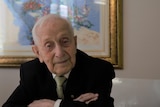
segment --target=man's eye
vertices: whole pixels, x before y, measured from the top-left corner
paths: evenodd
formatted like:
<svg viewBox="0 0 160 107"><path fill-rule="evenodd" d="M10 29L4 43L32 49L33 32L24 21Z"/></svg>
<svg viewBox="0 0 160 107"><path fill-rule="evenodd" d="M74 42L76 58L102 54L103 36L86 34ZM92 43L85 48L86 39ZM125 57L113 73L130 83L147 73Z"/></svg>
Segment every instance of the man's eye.
<svg viewBox="0 0 160 107"><path fill-rule="evenodd" d="M45 46L46 51L51 51L54 47L55 46L51 43L47 43Z"/></svg>
<svg viewBox="0 0 160 107"><path fill-rule="evenodd" d="M65 38L65 39L62 40L61 43L63 46L68 46L70 44L70 40Z"/></svg>
<svg viewBox="0 0 160 107"><path fill-rule="evenodd" d="M51 44L47 44L46 47L49 48L51 47Z"/></svg>

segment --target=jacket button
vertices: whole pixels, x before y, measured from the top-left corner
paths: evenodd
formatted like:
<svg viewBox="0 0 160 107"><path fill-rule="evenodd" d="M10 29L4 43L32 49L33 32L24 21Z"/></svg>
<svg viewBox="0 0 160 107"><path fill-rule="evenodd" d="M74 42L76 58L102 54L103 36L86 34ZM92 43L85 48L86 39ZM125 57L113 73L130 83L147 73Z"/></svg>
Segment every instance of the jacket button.
<svg viewBox="0 0 160 107"><path fill-rule="evenodd" d="M72 100L74 97L74 95L71 95Z"/></svg>

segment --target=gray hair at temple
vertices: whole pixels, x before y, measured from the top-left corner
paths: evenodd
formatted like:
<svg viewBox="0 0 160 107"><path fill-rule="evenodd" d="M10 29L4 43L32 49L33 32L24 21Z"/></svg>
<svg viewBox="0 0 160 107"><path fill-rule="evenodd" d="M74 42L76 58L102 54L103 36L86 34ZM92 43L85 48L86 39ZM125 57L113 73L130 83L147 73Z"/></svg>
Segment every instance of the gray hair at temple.
<svg viewBox="0 0 160 107"><path fill-rule="evenodd" d="M68 24L69 28L69 29L74 37L74 31L72 26L73 25L69 22L70 21L65 18L60 16L61 15L53 14L49 14L47 15L46 15L38 19L38 20L33 27L32 31L32 35L34 43L36 46L38 43L38 32L37 32L39 28L43 27L44 24L49 25L47 24L51 24L49 23L54 21L55 23L57 20L61 20L62 21L66 24Z"/></svg>

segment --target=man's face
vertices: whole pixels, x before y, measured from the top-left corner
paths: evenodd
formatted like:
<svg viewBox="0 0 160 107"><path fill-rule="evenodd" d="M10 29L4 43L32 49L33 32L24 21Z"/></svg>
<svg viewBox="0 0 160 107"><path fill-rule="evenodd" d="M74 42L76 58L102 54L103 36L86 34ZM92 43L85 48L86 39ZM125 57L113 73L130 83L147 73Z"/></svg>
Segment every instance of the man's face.
<svg viewBox="0 0 160 107"><path fill-rule="evenodd" d="M38 31L37 31L39 39L39 42L36 48L34 48L38 51L36 52L38 57L39 57L40 61L45 63L50 71L50 72L54 73L58 75L62 75L68 72L74 67L76 58L76 37L74 37L68 24L64 23L60 21L55 22L57 23L51 23L44 26L40 27Z"/></svg>

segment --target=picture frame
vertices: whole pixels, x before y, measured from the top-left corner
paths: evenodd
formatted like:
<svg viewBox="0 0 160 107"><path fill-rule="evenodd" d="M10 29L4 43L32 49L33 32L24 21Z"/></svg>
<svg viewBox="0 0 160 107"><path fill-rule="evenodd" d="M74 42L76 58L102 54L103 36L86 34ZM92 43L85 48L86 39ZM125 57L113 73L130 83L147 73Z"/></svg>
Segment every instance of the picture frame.
<svg viewBox="0 0 160 107"><path fill-rule="evenodd" d="M94 57L97 57L108 61L112 63L115 69L122 69L123 67L123 51L122 44L123 46L122 35L122 28L123 30L122 21L122 0L108 0L108 6L105 7L104 4L102 4L102 20L104 20L100 23L103 23L105 27L106 28L102 27L100 28L103 29L102 32L107 31L109 32L105 33L101 36L101 41L102 39L104 43L101 43L104 50L103 51L103 52L98 50L99 48L99 46L97 50L93 48L96 46L91 47L89 46L88 45L89 49L85 48L85 44L83 47L83 43L79 46L78 47L90 55ZM34 58L35 58L34 54L32 52L31 46L20 46L8 45L7 41L2 49L0 46L0 67L18 67L23 63L33 59ZM98 2L98 1L99 0L93 0L96 1ZM79 34L78 32L77 36L77 38ZM103 2L99 2L100 3L105 3ZM11 22L14 20L10 20ZM106 38L108 39L103 39ZM102 1L104 0L100 0Z"/></svg>

